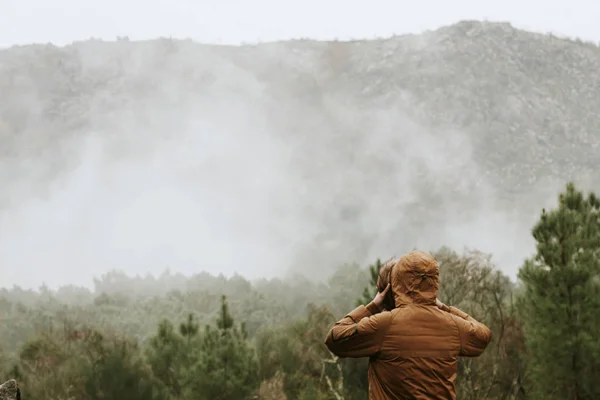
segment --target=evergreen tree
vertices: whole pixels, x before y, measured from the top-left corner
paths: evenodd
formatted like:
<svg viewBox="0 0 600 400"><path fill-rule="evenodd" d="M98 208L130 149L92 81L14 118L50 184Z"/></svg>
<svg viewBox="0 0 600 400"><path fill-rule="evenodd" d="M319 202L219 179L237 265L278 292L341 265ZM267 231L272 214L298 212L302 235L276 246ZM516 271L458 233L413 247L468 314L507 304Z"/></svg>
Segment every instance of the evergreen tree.
<svg viewBox="0 0 600 400"><path fill-rule="evenodd" d="M173 324L167 320L163 320L159 325L157 334L150 339L149 345L146 351L146 357L154 375L162 384L164 392L174 398L181 398L184 384L182 381L182 373L188 365L189 359L190 339L192 335L187 335L190 321L188 319L188 325L181 324L180 329L182 336L178 335L174 328ZM182 337L188 336L187 342Z"/></svg>
<svg viewBox="0 0 600 400"><path fill-rule="evenodd" d="M199 330L199 324L195 323L194 315L190 313L186 322L180 324L180 334L185 338L189 346L190 341L198 334Z"/></svg>
<svg viewBox="0 0 600 400"><path fill-rule="evenodd" d="M217 327L224 333L233 327L234 322L232 317L229 312L228 304L227 303L226 296L223 295L221 301L221 312L217 321Z"/></svg>
<svg viewBox="0 0 600 400"><path fill-rule="evenodd" d="M216 322L217 328L207 326L201 340L198 359L191 369L191 375L195 378L189 381L188 389L196 395L192 398L211 400L246 399L255 394L259 386L258 373L258 366L254 350L249 344L247 332L244 325L235 326L232 316L230 315L226 297L222 295L221 312Z"/></svg>
<svg viewBox="0 0 600 400"><path fill-rule="evenodd" d="M95 331L87 346L89 354L88 363L80 365L81 371L84 380L85 396L79 397L94 400L111 399L116 400L120 399L143 400L162 399L157 389L151 372L140 355L137 343L122 339L107 339Z"/></svg>
<svg viewBox="0 0 600 400"><path fill-rule="evenodd" d="M11 371L11 375L18 379L28 398L51 399L84 399L88 400L115 399L147 400L162 399L151 372L142 357L136 342L116 337L110 337L90 329L66 331L64 336L57 334L46 334L26 343L20 352L18 365Z"/></svg>
<svg viewBox="0 0 600 400"><path fill-rule="evenodd" d="M536 399L579 400L600 398L600 387L597 383L600 372L600 343L597 338L600 326L600 257L600 200L592 193L585 197L571 182L560 195L558 208L550 211L543 210L540 219L531 231L537 243L537 255L525 262L518 275L524 286L524 293L520 301L529 353L528 367L532 394Z"/></svg>

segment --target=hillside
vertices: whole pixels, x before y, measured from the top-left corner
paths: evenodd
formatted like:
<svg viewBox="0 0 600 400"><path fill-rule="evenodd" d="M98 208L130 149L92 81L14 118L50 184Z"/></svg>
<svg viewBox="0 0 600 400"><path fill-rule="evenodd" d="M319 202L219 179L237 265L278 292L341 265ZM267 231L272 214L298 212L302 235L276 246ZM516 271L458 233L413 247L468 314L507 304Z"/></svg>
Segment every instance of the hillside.
<svg viewBox="0 0 600 400"><path fill-rule="evenodd" d="M182 221L193 212L192 202L206 212L209 226L202 234L188 227L179 232L219 241L222 250L209 249L208 263L224 262L223 255L234 252L267 275L289 267L317 273L324 266L350 261L364 262L417 246L432 248L442 245L477 247L495 254L504 269L513 272L524 257L533 251L528 231L541 206L550 202L568 179L591 189L600 189L600 174L596 168L600 138L600 48L594 45L516 30L508 24L464 22L432 32L370 41L338 42L296 41L232 47L165 39L143 42L90 40L59 48L51 45L22 46L0 51L0 181L4 188L0 204L0 236L11 235L19 220L6 217L8 210L25 209L33 200L50 199L58 189L72 194L55 201L65 204L82 182L88 182L89 210L80 212L76 237L89 235L90 249L77 259L62 261L63 274L71 273L67 266L103 250L98 247L102 222L134 192L147 192L153 187L184 187L190 203L153 205L157 216L178 207ZM127 231L130 238L150 229L180 229L156 223ZM0 261L13 266L15 255L5 250ZM55 259L32 255L20 263ZM102 269L103 259L89 269L97 276ZM169 257L158 256L162 269Z"/></svg>

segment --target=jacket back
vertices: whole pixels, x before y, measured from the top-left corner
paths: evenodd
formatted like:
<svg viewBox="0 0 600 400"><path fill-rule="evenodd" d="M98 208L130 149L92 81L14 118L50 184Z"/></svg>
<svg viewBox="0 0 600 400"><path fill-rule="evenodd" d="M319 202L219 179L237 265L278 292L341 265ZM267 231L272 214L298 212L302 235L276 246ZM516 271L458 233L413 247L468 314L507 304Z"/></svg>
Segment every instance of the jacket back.
<svg viewBox="0 0 600 400"><path fill-rule="evenodd" d="M395 308L389 311L382 311L373 303L358 307L336 323L327 335L326 344L331 352L341 357L369 357L369 396L371 400L403 399L454 400L456 396L455 387L458 357L476 357L481 355L491 340L491 332L487 327L455 307L444 306L440 309L436 304L439 281L439 268L435 259L427 253L415 251L408 253L382 270L381 279L390 281Z"/></svg>

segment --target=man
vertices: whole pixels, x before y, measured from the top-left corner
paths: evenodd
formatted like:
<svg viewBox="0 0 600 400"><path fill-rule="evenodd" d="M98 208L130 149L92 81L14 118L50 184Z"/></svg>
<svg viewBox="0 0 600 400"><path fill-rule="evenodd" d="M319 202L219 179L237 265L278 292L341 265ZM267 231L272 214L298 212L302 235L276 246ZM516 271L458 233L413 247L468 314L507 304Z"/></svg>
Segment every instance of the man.
<svg viewBox="0 0 600 400"><path fill-rule="evenodd" d="M429 400L456 400L455 381L457 373L457 360L459 356L474 357L481 355L491 340L491 333L488 328L457 308L444 305L437 298L439 283L439 266L434 257L425 252L415 251L406 254L399 259L390 261L381 269L377 285L379 291L373 300L366 306L361 305L335 324L329 332L325 343L331 352L340 357L370 357L368 374L369 386L369 399L374 400L400 399Z"/></svg>

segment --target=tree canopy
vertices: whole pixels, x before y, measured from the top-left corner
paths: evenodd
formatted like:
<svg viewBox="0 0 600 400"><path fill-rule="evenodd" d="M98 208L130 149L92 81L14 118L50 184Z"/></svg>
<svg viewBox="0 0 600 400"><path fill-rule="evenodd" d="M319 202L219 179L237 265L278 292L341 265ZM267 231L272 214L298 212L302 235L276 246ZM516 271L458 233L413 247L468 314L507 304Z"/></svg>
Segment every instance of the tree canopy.
<svg viewBox="0 0 600 400"><path fill-rule="evenodd" d="M357 304L371 301L381 260L375 260L371 266L341 265L326 283L306 281L299 285L286 280L264 280L252 283L237 275L229 279L205 274L174 279L168 272L157 278L130 277L114 272L97 279L95 292L73 287L28 291L17 288L3 289L0 295L0 355L0 377L17 379L25 398L64 399L293 399L354 400L367 399L367 359L337 359L323 345L329 327ZM460 308L487 324L493 332L493 341L481 358L460 360L457 384L458 398L471 400L564 399L588 400L600 397L596 381L600 367L600 346L594 335L600 326L600 200L592 193L585 195L570 183L559 196L557 208L543 211L531 232L537 243L537 252L523 263L516 283L495 266L490 255L468 248L460 253L445 246L432 252L440 263L440 300Z"/></svg>

